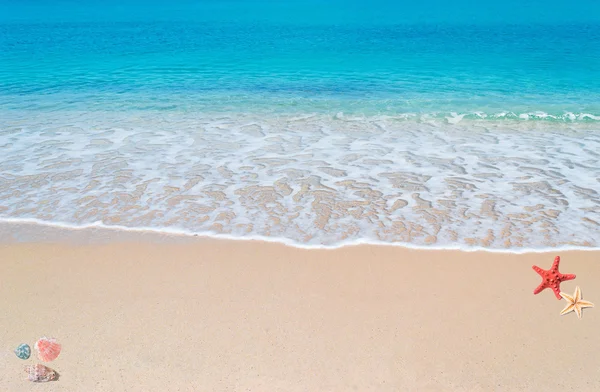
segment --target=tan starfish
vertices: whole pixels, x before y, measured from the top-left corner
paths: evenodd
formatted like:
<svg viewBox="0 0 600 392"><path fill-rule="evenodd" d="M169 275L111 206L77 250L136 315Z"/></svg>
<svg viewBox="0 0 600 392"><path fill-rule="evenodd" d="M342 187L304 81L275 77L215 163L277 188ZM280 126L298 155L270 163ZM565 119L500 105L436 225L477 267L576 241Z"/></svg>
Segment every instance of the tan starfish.
<svg viewBox="0 0 600 392"><path fill-rule="evenodd" d="M561 291L560 296L570 303L560 312L560 315L563 315L572 311L575 311L580 320L582 316L582 308L594 307L594 304L588 301L585 301L582 299L580 287L578 285L573 296L571 296L562 292Z"/></svg>

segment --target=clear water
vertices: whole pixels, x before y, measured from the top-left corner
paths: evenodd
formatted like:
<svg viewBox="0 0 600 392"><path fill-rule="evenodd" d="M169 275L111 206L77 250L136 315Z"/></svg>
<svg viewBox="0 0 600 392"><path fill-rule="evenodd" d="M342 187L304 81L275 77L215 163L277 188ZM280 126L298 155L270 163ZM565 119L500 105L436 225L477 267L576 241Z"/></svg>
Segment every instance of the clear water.
<svg viewBox="0 0 600 392"><path fill-rule="evenodd" d="M540 247L570 245L596 247L600 241L600 7L593 1L579 2L576 9L559 2L484 2L474 7L465 2L426 1L410 7L389 2L271 2L267 1L185 2L109 2L98 6L84 1L30 1L0 3L0 218L37 220L75 225L95 223L191 232L270 237L302 244L329 245L357 241L379 241L428 246Z"/></svg>

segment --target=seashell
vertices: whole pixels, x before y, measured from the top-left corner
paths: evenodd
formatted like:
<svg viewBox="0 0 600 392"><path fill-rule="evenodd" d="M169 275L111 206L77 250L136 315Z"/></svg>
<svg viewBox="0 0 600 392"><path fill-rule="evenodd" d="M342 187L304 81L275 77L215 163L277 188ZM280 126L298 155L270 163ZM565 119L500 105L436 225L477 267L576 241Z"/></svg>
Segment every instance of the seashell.
<svg viewBox="0 0 600 392"><path fill-rule="evenodd" d="M31 349L29 345L25 344L20 344L14 351L17 356L21 359L26 360L30 357L31 353Z"/></svg>
<svg viewBox="0 0 600 392"><path fill-rule="evenodd" d="M35 344L35 348L38 353L38 356L42 361L47 362L51 361L57 358L61 350L61 346L55 339L51 338L41 337Z"/></svg>
<svg viewBox="0 0 600 392"><path fill-rule="evenodd" d="M28 380L34 382L44 382L55 381L59 379L59 374L54 370L41 364L31 365L25 366L25 372L28 373Z"/></svg>

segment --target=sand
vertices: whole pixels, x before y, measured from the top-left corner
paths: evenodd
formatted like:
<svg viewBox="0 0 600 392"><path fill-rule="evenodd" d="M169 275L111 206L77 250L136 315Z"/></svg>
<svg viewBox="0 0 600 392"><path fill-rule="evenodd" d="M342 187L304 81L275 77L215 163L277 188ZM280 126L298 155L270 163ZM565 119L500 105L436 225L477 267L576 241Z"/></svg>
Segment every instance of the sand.
<svg viewBox="0 0 600 392"><path fill-rule="evenodd" d="M562 257L561 272L578 274L576 280L563 283L563 291L572 293L579 284L586 299L600 304L600 252L531 253L522 255L479 252L413 250L388 246L357 246L331 250L304 250L273 243L203 239L173 241L130 236L118 241L75 243L66 241L26 242L8 241L0 249L0 391L491 391L600 391L600 309L586 309L580 321L574 313L558 316L566 301L558 301L548 289L535 297L532 292L541 279L530 267L535 264L548 269L557 253ZM64 346L60 357L47 365L60 372L60 381L39 385L27 381L23 366L34 362L35 356L23 362L11 352L20 342L31 344L44 335L58 338Z"/></svg>

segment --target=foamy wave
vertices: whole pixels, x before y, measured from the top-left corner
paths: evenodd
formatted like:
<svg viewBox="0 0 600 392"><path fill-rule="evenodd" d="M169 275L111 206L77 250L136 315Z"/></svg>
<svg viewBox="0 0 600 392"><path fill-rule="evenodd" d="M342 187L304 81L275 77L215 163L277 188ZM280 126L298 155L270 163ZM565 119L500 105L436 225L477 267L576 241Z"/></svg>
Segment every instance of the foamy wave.
<svg viewBox="0 0 600 392"><path fill-rule="evenodd" d="M453 245L439 246L434 245L422 246L406 243L394 243L365 239L348 240L330 245L313 245L302 243L284 237L268 237L257 235L235 236L226 234L207 232L193 232L184 230L169 228L143 227L132 227L113 225L106 225L100 222L95 222L90 224L78 225L60 222L51 222L34 219L28 219L0 218L0 231L9 229L12 235L20 229L27 234L18 233L27 237L36 238L36 226L60 230L81 231L96 229L106 230L114 232L126 232L140 234L153 234L171 236L199 237L208 239L238 241L255 241L280 244L301 249L337 249L348 247L365 245L384 246L394 246L408 249L437 251L452 250L467 252L482 252L508 254L545 253L561 251L599 251L600 247L594 247L565 245L558 247L548 247L501 249L481 247ZM28 226L21 229L22 224Z"/></svg>
<svg viewBox="0 0 600 392"><path fill-rule="evenodd" d="M30 115L12 114L0 126L3 153L0 157L0 218L60 222L78 227L94 224L132 229L139 228L240 238L272 239L310 247L363 243L392 243L406 246L469 249L530 249L597 247L600 243L600 152L600 134L595 123L477 120L455 113L453 121L433 116L415 121L405 121L409 117L307 114L282 115L158 113L154 112L121 113L63 112Z"/></svg>
<svg viewBox="0 0 600 392"><path fill-rule="evenodd" d="M507 112L503 111L487 113L479 111L471 112L451 112L447 113L443 112L419 113L418 112L380 115L381 119L410 120L420 122L425 122L435 120L444 120L449 124L457 124L464 120L478 120L499 121L503 120L524 121L565 122L569 123L584 122L596 122L600 121L600 116L587 113L579 113L567 112L560 114L551 114L543 111L513 112ZM333 117L337 119L364 118L353 115L346 115L342 112L339 112Z"/></svg>
<svg viewBox="0 0 600 392"><path fill-rule="evenodd" d="M481 112L472 112L459 114L455 112L451 112L450 115L444 115L448 122L448 123L455 124L464 119L468 119L511 120L518 120L531 121L535 120L565 122L574 122L579 121L583 122L588 121L600 121L600 116L587 113L578 113L566 112L562 114L550 114L543 111L534 111L530 112L517 113L513 112L500 112L488 114Z"/></svg>

